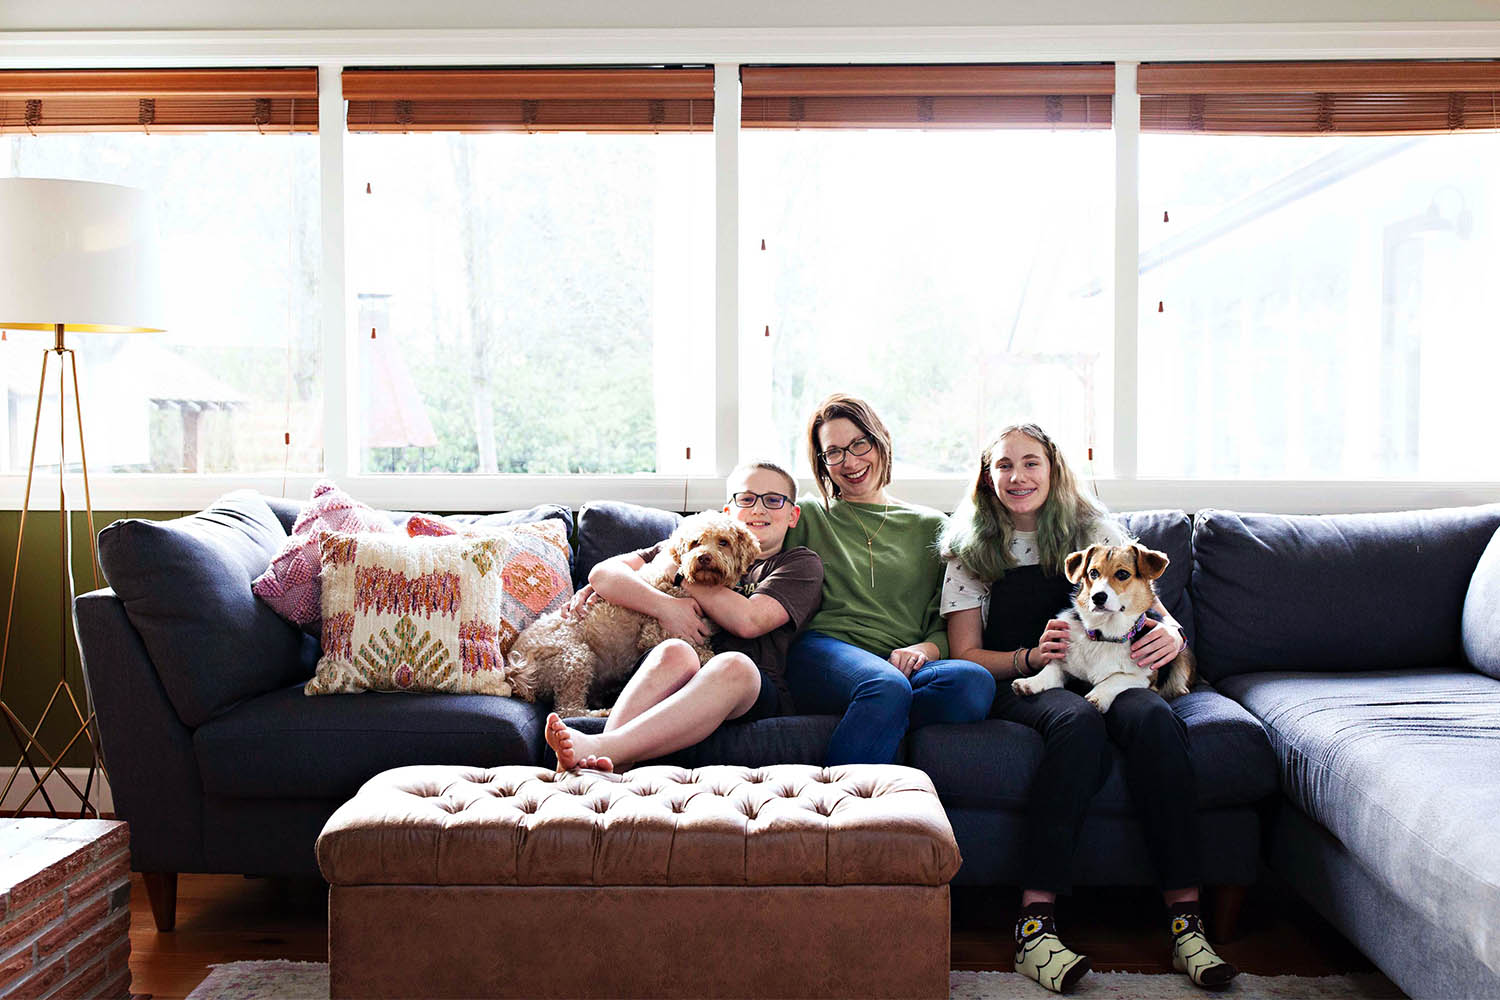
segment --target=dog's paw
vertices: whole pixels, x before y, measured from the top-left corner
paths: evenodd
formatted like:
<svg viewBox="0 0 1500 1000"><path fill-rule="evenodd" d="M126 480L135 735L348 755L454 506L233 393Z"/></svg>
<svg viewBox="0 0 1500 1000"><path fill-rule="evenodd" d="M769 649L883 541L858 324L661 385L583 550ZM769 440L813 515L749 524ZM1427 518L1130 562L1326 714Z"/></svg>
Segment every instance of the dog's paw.
<svg viewBox="0 0 1500 1000"><path fill-rule="evenodd" d="M588 717L601 718L606 718L610 715L611 709L609 708L601 708L590 710L586 713Z"/></svg>
<svg viewBox="0 0 1500 1000"><path fill-rule="evenodd" d="M1015 694L1022 696L1027 696L1039 693L1039 689L1037 689L1030 683L1028 679L1015 679L1012 683L1012 689Z"/></svg>
<svg viewBox="0 0 1500 1000"><path fill-rule="evenodd" d="M1114 693L1102 693L1097 690L1092 690L1084 698L1101 713L1108 713L1114 699Z"/></svg>

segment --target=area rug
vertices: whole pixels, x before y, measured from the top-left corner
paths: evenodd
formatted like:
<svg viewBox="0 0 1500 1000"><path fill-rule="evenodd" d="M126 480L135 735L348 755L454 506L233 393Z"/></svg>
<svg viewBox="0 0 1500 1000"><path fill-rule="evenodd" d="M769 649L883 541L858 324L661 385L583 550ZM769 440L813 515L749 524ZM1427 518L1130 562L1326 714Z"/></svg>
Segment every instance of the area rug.
<svg viewBox="0 0 1500 1000"><path fill-rule="evenodd" d="M210 975L189 995L188 1000L326 1000L329 994L328 965L321 963L282 961L244 961L213 966ZM1244 975L1237 978L1229 991L1218 995L1246 1000L1388 1000L1402 995L1379 975L1360 975L1317 977ZM1071 996L1104 1000L1203 1000L1207 995L1179 975L1092 972ZM1045 1000L1053 995L1042 990L1036 983L1015 973L954 971L950 975L951 1000Z"/></svg>

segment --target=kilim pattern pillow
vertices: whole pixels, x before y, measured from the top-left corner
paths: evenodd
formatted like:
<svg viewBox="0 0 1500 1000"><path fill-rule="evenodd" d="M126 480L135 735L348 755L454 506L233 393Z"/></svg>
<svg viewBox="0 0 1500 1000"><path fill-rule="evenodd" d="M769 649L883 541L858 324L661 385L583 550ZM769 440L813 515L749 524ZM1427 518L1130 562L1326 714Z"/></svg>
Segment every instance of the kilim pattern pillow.
<svg viewBox="0 0 1500 1000"><path fill-rule="evenodd" d="M331 482L323 480L314 487L311 501L294 523L291 535L263 574L252 582L251 590L283 618L316 635L320 612L320 562L317 538L321 532L395 532L396 528L386 515L355 499Z"/></svg>
<svg viewBox="0 0 1500 1000"><path fill-rule="evenodd" d="M376 690L510 695L502 667L518 633L542 614L560 607L571 596L565 528L559 521L545 521L474 533L412 538L374 534L325 534L321 540L322 576L323 655L305 693L311 695Z"/></svg>

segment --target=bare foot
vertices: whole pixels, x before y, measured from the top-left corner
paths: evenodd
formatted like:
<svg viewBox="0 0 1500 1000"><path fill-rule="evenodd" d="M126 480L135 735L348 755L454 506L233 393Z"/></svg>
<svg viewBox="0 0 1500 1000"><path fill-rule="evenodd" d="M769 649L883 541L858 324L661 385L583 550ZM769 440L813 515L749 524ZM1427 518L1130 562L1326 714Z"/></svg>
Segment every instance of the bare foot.
<svg viewBox="0 0 1500 1000"><path fill-rule="evenodd" d="M591 769L609 773L614 771L614 767L612 759L607 756L603 756L589 755L580 762L578 766L585 769Z"/></svg>
<svg viewBox="0 0 1500 1000"><path fill-rule="evenodd" d="M590 751L596 749L597 737L571 729L564 724L556 712L549 714L546 721L545 738L557 758L559 771L570 770L580 767L594 767L600 770L613 771L613 765L608 757L600 757ZM590 758L597 762L592 765L586 763Z"/></svg>

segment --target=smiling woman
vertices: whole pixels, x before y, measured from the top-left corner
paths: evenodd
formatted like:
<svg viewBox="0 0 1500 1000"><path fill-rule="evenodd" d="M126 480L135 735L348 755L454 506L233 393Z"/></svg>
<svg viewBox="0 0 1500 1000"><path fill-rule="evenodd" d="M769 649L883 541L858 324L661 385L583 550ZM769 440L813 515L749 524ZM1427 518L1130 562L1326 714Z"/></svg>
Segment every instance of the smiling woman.
<svg viewBox="0 0 1500 1000"><path fill-rule="evenodd" d="M806 545L824 559L823 606L788 653L788 682L799 709L818 714L843 714L828 748L828 764L891 762L907 729L929 724L977 721L986 715L994 695L994 679L977 663L949 659L938 603L943 568L934 544L944 518L937 511L895 500L885 493L891 480L892 442L886 427L868 403L844 394L823 400L808 423L807 446L821 498L805 500L803 519L788 532L787 545Z"/></svg>

